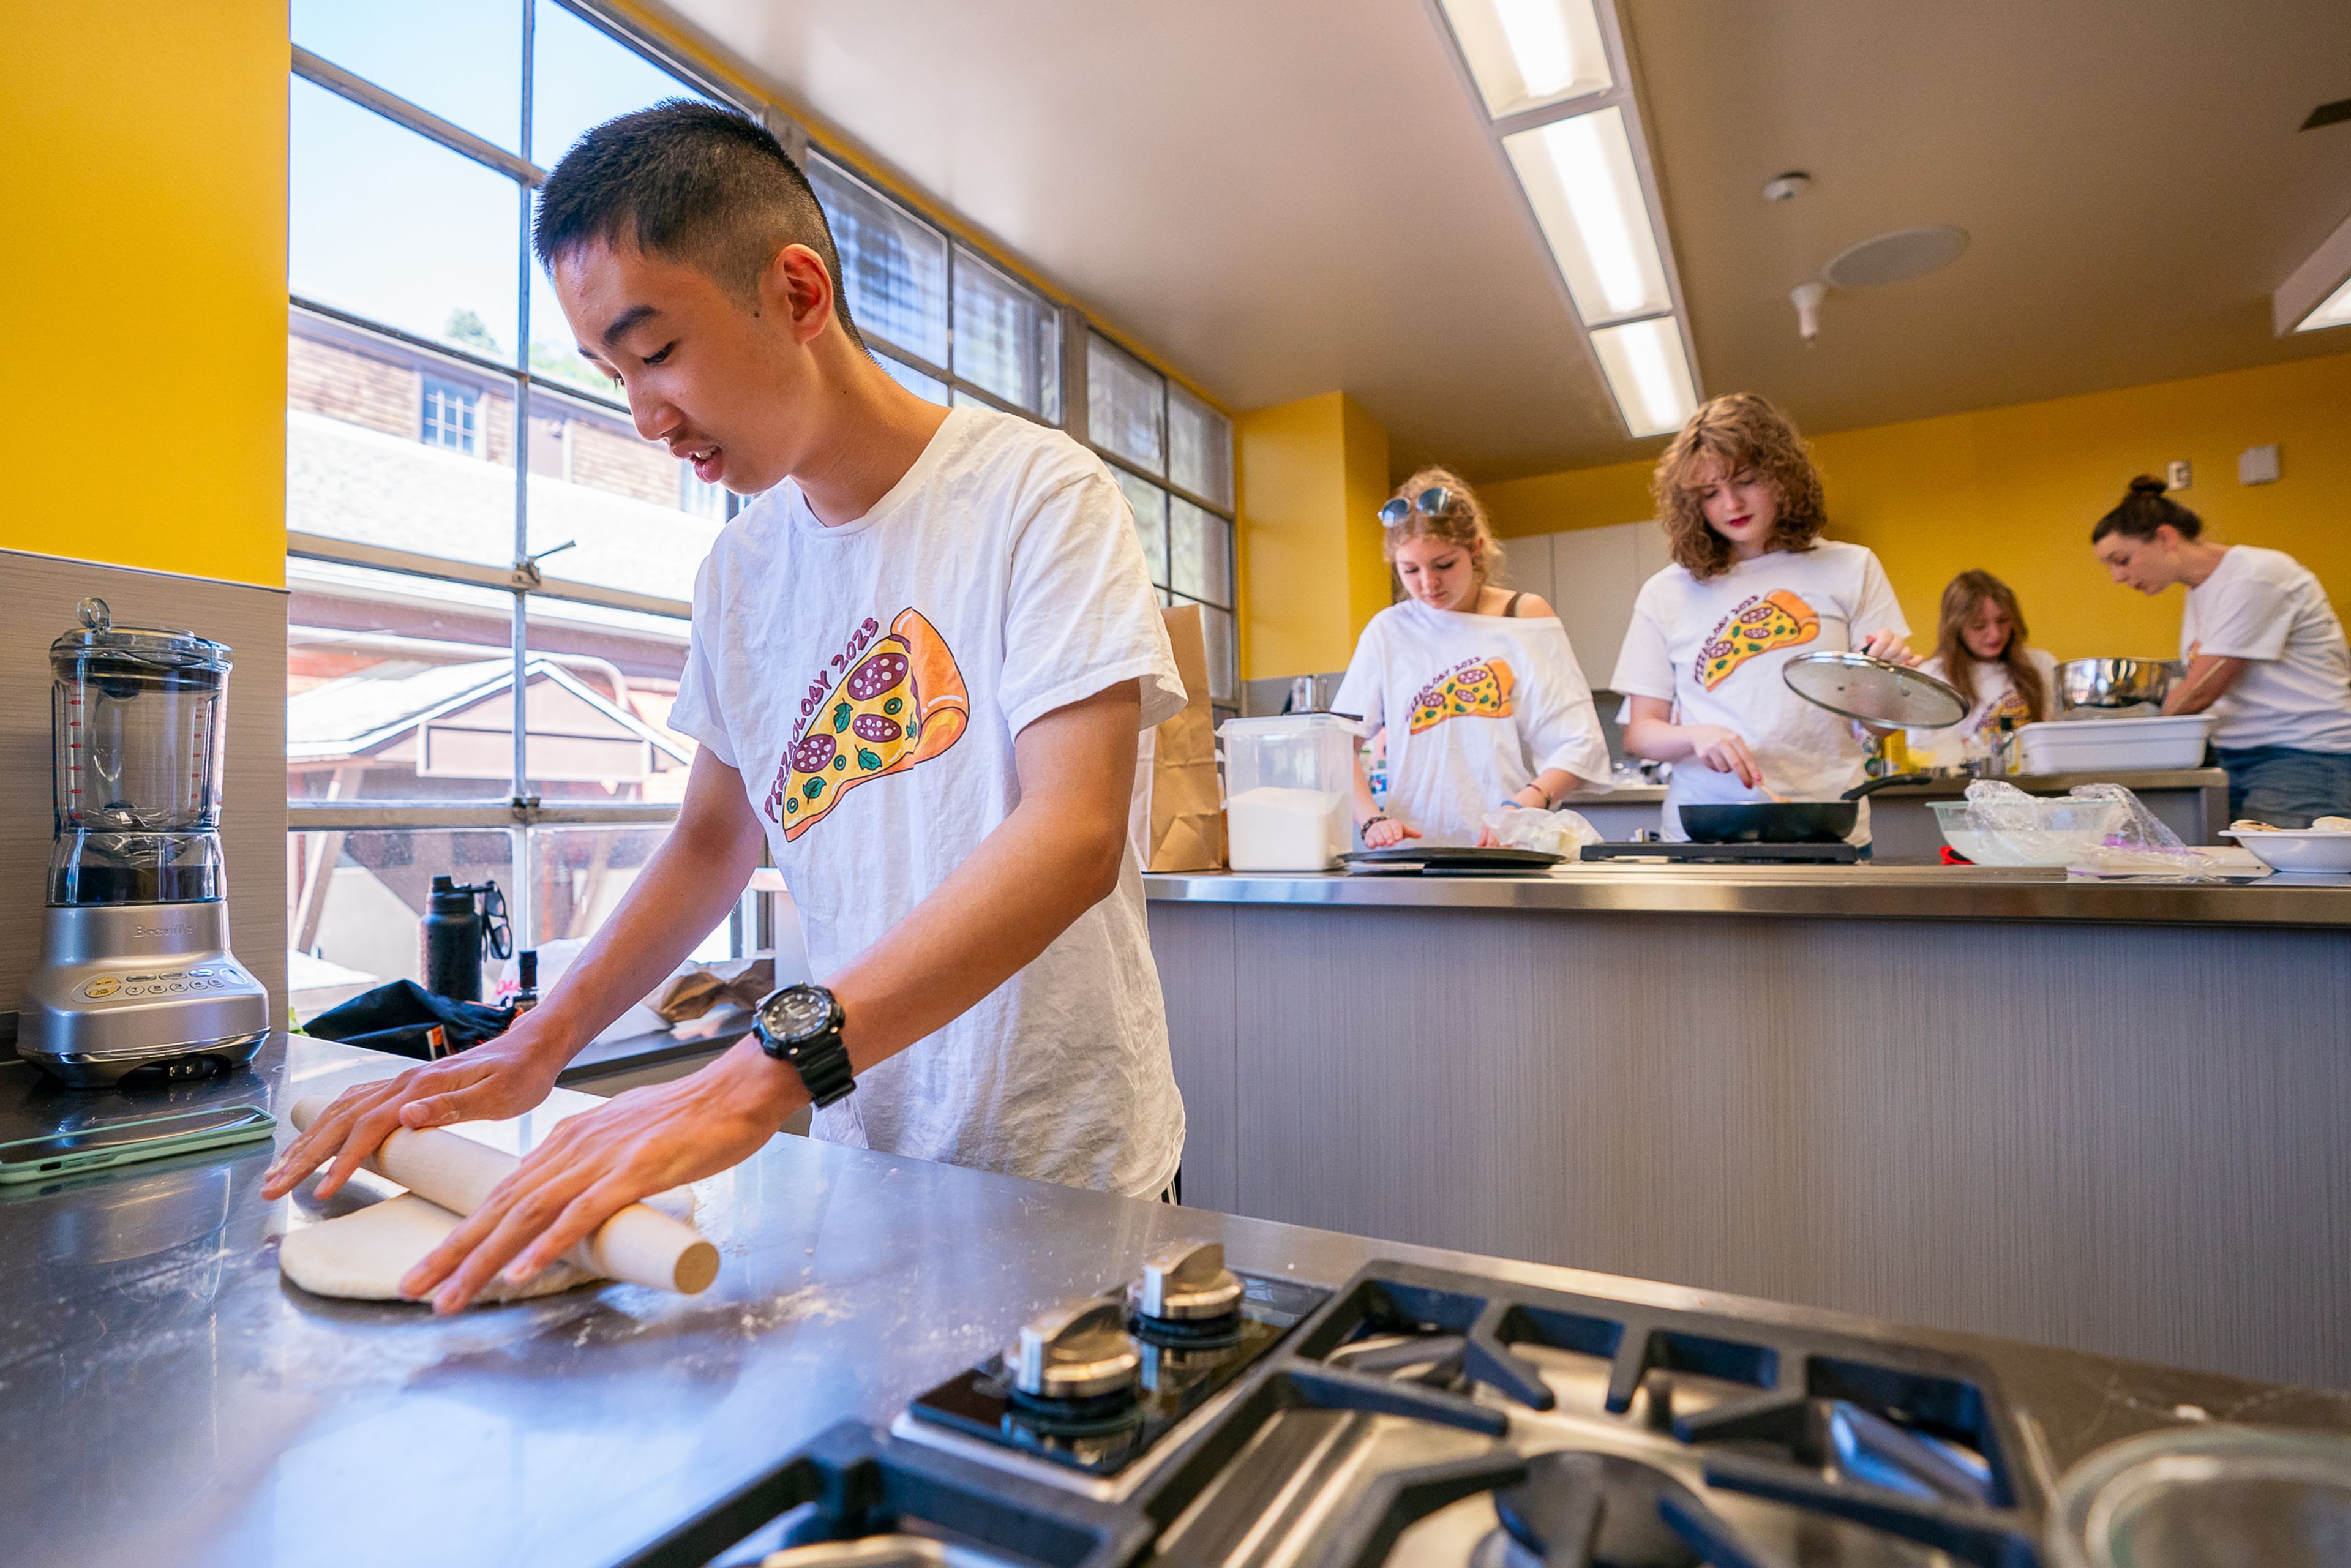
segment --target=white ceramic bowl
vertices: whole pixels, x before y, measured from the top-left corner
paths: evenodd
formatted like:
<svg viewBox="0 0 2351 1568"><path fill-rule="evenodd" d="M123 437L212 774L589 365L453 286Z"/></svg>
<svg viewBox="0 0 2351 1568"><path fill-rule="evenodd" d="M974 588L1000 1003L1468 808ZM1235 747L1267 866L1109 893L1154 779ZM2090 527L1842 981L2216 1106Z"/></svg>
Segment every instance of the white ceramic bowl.
<svg viewBox="0 0 2351 1568"><path fill-rule="evenodd" d="M2240 831L2226 830L2220 836L2233 840L2274 870L2288 873L2351 873L2351 832L2329 830L2304 829Z"/></svg>
<svg viewBox="0 0 2351 1568"><path fill-rule="evenodd" d="M1941 833L1955 852L1978 864L1998 866L2066 866L2098 846L2121 819L2121 802L2059 797L2038 800L2035 825L2032 830L1987 833L1971 830L1966 818L1967 801L1930 801Z"/></svg>

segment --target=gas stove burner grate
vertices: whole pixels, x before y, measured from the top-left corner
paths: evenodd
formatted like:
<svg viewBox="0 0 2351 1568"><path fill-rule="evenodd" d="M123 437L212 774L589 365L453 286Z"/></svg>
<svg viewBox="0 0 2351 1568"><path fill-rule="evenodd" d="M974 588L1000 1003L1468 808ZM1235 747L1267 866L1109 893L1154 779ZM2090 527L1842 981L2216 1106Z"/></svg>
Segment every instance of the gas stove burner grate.
<svg viewBox="0 0 2351 1568"><path fill-rule="evenodd" d="M1278 1281L1249 1280L1243 1331L1272 1335L1233 1360L1144 1345L1144 1385L1176 1393L1150 1431L1055 1438L1008 1420L1007 1387L983 1366L924 1396L890 1439L840 1428L723 1506L717 1521L630 1561L629 1568L697 1567L787 1511L789 1542L842 1542L936 1533L990 1550L1007 1568L1112 1568L1277 1561L1317 1568L1385 1568L1393 1556L1478 1568L1786 1568L1790 1563L1953 1563L1980 1568L2035 1568L2045 1500L2021 1420L1987 1366L1974 1358L1888 1338L1566 1292L1405 1263L1374 1263L1279 1328L1257 1320Z"/></svg>
<svg viewBox="0 0 2351 1568"><path fill-rule="evenodd" d="M1468 1411L1491 1408L1465 1392L1409 1382L1411 1369L1458 1355L1463 1380L1536 1413L1554 1411L1560 1400L1528 1352L1585 1357L1606 1368L1600 1415L1630 1417L1701 1456L1706 1486L1847 1520L1989 1568L2028 1563L2043 1499L2020 1459L2024 1440L1988 1371L1970 1359L1919 1347L1537 1290L1395 1263L1368 1268L1305 1325L1269 1375L1301 1376L1301 1362L1353 1381L1368 1381L1366 1363L1396 1366L1409 1380L1393 1385L1396 1396ZM1676 1409L1685 1389L1707 1393L1702 1407Z"/></svg>
<svg viewBox="0 0 2351 1568"><path fill-rule="evenodd" d="M1529 1461L1527 1479L1497 1494L1495 1505L1505 1533L1548 1568L1747 1568L1758 1560L1687 1485L1660 1468L1623 1455L1568 1450L1541 1455Z"/></svg>

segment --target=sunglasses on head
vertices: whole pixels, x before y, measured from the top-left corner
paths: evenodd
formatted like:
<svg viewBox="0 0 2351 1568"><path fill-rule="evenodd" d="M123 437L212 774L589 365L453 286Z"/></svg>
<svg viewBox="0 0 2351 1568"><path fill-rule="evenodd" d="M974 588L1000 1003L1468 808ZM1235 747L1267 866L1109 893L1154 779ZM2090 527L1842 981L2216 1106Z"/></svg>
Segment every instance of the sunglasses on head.
<svg viewBox="0 0 2351 1568"><path fill-rule="evenodd" d="M1455 498L1447 487L1435 486L1423 491L1416 497L1395 497L1382 505L1377 515L1384 528L1394 528L1405 523L1416 510L1426 517L1437 517L1450 511L1455 504Z"/></svg>

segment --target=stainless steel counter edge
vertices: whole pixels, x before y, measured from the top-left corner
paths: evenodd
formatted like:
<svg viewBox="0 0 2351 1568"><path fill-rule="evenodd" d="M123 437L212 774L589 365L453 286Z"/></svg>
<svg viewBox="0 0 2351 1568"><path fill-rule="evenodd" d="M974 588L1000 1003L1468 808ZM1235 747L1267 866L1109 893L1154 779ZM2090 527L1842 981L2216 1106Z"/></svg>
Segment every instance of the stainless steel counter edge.
<svg viewBox="0 0 2351 1568"><path fill-rule="evenodd" d="M2351 928L2351 877L2273 877L2249 883L2136 883L2067 879L2062 873L1935 866L1790 866L1754 868L1622 864L1571 867L1531 876L1216 873L1147 873L1143 881L1152 901L1347 907L1797 916L1836 919L2010 920Z"/></svg>

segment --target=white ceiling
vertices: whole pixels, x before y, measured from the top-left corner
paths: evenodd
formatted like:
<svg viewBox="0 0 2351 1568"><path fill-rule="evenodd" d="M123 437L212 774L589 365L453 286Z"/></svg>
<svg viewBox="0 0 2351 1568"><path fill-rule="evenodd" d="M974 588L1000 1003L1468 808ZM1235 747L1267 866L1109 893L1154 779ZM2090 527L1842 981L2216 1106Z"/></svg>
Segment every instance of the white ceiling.
<svg viewBox="0 0 2351 1568"><path fill-rule="evenodd" d="M2269 331L2268 291L2351 211L2351 123L2296 132L2315 103L2351 95L2351 5L2340 0L1980 0L1937 6L1870 0L1647 0L1627 6L1629 36L1707 391L1758 389L1787 403L1809 430L1834 430L2351 350L2351 330L2280 342ZM1343 388L1389 429L1395 466L1441 458L1480 479L1634 458L1657 445L1626 440L1513 185L1424 0L1191 0L1173 6L1059 0L668 0L676 17L1237 410ZM1885 229L1941 221L1970 230L1970 252L1934 277L1865 294L1831 292L1818 345L1801 347L1786 292L1844 246ZM1809 170L1813 187L1782 206L1761 201L1762 181L1789 167Z"/></svg>

